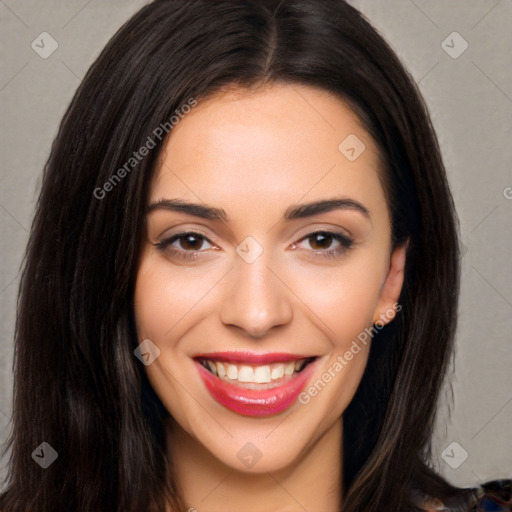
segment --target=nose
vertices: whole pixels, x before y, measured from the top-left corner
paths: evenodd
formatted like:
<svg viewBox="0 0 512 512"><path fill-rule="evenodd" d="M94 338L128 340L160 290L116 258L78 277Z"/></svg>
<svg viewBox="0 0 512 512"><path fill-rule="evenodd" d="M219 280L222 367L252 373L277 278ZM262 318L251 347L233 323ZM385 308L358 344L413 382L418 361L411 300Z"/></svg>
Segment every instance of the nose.
<svg viewBox="0 0 512 512"><path fill-rule="evenodd" d="M225 294L222 301L220 316L221 320L224 325L236 328L252 338L261 338L270 333L272 329L289 324L294 316L291 301L291 292L281 279L278 272L270 268L264 252L256 261L248 263L240 258L237 262L234 269L227 275L229 281L225 283Z"/></svg>

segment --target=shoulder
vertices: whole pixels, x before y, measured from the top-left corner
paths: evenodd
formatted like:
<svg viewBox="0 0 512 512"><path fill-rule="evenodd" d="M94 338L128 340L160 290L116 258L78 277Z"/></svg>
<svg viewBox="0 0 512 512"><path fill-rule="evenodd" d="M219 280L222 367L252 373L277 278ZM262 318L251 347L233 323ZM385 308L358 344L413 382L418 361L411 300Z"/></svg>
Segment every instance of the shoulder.
<svg viewBox="0 0 512 512"><path fill-rule="evenodd" d="M473 488L461 489L455 494L446 499L440 499L432 497L418 491L414 491L413 496L414 504L421 510L427 512L473 512L483 510L494 510L502 512L512 511L512 480L508 479L490 481Z"/></svg>

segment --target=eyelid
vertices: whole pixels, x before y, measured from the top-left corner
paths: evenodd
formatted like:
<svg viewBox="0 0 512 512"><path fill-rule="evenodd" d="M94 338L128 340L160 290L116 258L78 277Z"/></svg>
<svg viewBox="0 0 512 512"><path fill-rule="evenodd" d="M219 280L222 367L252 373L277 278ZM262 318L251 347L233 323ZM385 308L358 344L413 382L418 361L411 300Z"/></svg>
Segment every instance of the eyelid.
<svg viewBox="0 0 512 512"><path fill-rule="evenodd" d="M208 236L201 232L197 230L184 230L164 237L158 242L154 243L153 245L158 248L165 249L177 240L186 236L191 235L199 235L199 237L213 246L216 247L215 243ZM179 251L182 252L205 252L203 251Z"/></svg>
<svg viewBox="0 0 512 512"><path fill-rule="evenodd" d="M210 241L215 238L215 234L211 235L209 234L209 230L201 225L200 226L194 223L190 226L180 224L173 226L168 227L164 230L156 238L162 241L170 238L177 235L192 234L198 234L210 240Z"/></svg>
<svg viewBox="0 0 512 512"><path fill-rule="evenodd" d="M299 229L294 232L293 238L297 239L302 239L306 236L321 232L324 232L334 234L338 234L347 238L354 240L356 235L350 230L346 227L342 225L322 222L317 222L314 223Z"/></svg>

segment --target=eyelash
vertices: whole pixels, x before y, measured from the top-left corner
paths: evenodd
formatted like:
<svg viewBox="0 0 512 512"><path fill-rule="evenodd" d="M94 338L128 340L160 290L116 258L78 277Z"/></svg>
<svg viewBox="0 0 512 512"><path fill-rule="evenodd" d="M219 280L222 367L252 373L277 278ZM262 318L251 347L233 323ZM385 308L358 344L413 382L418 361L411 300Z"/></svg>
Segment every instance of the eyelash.
<svg viewBox="0 0 512 512"><path fill-rule="evenodd" d="M329 250L312 250L317 256L328 258L334 258L342 256L352 247L354 243L352 239L342 234L325 230L320 230L311 233L305 236L298 241L301 242L319 234L331 237L340 243L340 247ZM189 260L196 259L201 251L185 251L174 248L171 244L178 240L187 236L193 235L197 238L202 239L213 245L213 243L205 236L199 233L190 231L192 232L186 232L178 233L166 239L154 244L156 248L162 251L169 251L172 255L185 260Z"/></svg>

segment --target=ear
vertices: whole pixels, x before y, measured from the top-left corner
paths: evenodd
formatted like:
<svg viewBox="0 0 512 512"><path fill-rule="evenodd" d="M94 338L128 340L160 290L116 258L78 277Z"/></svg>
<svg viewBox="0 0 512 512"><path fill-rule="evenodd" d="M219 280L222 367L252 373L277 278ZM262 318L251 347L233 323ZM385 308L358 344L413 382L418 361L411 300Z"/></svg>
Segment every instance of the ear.
<svg viewBox="0 0 512 512"><path fill-rule="evenodd" d="M393 320L396 314L401 308L398 301L402 288L404 279L404 271L408 241L402 245L397 247L393 252L390 259L390 266L386 277L381 289L373 317L373 324L381 326L385 325Z"/></svg>

